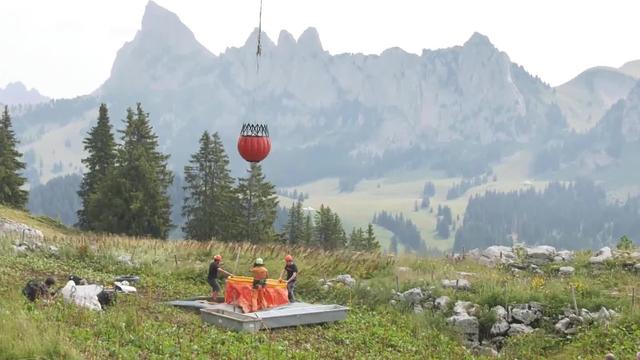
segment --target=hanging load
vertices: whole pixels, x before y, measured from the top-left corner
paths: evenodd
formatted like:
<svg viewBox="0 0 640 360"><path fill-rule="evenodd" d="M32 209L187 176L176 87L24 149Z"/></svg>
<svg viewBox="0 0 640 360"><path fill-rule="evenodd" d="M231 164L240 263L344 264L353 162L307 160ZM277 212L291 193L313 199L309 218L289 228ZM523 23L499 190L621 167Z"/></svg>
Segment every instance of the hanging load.
<svg viewBox="0 0 640 360"><path fill-rule="evenodd" d="M243 124L239 139L237 145L240 154L247 162L257 163L265 159L271 150L271 141L270 141L268 128L266 124Z"/></svg>
<svg viewBox="0 0 640 360"><path fill-rule="evenodd" d="M271 141L269 137L269 132L266 124L258 124L247 123L243 124L237 146L239 154L247 161L253 163L257 163L265 159L268 155L271 149ZM258 32L257 39L256 62L256 76L259 76L260 62L260 57L262 52L261 41L261 28L262 0L260 3L260 10Z"/></svg>
<svg viewBox="0 0 640 360"><path fill-rule="evenodd" d="M241 307L244 313L252 312L253 281L253 277L235 276L231 276L226 280L225 295L225 303ZM267 308L288 304L288 293L286 283L275 280L268 279L264 291L264 298ZM256 309L260 311L265 309Z"/></svg>

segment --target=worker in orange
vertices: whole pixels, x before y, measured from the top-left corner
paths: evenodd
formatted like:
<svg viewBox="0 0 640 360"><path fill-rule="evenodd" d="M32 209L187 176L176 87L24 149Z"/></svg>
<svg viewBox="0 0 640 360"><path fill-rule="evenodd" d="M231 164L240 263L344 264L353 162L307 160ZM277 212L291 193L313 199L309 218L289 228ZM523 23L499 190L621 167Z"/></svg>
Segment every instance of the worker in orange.
<svg viewBox="0 0 640 360"><path fill-rule="evenodd" d="M282 272L281 272L279 280L282 281L286 271L286 279L288 294L288 299L290 303L296 302L294 293L295 291L296 282L298 275L298 270L296 265L293 261L293 257L290 255L285 255L285 266Z"/></svg>
<svg viewBox="0 0 640 360"><path fill-rule="evenodd" d="M257 311L261 309L267 308L265 297L265 291L266 283L268 276L268 269L264 266L264 262L262 258L256 258L254 265L251 269L251 273L253 274L252 301L252 312Z"/></svg>

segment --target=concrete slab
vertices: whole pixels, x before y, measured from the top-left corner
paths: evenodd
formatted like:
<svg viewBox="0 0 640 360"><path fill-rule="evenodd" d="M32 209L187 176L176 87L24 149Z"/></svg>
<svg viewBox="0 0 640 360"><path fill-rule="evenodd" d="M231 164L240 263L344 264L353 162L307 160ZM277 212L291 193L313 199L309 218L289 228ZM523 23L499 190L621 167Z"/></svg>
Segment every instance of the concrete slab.
<svg viewBox="0 0 640 360"><path fill-rule="evenodd" d="M293 303L278 307L246 314L228 308L218 307L206 307L200 309L201 318L208 323L231 330L240 331L256 332L263 329L270 329L295 326L334 322L344 320L347 314L348 308L340 305L325 305L302 303Z"/></svg>

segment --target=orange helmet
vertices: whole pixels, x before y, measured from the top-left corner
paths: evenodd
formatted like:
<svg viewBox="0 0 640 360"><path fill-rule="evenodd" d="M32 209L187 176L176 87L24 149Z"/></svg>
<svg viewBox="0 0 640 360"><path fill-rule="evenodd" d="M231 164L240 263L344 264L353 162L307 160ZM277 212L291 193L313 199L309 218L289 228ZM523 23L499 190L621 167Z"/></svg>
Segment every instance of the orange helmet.
<svg viewBox="0 0 640 360"><path fill-rule="evenodd" d="M214 261L220 261L222 260L222 256L220 255L215 255L214 257Z"/></svg>
<svg viewBox="0 0 640 360"><path fill-rule="evenodd" d="M289 261L293 261L293 257L290 255L286 255L284 259L288 262Z"/></svg>

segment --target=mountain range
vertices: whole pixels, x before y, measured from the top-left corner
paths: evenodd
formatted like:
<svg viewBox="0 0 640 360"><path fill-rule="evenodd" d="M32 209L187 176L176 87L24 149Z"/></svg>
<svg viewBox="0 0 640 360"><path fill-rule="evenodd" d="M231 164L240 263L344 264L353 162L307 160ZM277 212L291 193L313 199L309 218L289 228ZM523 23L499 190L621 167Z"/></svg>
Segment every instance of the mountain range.
<svg viewBox="0 0 640 360"><path fill-rule="evenodd" d="M41 94L35 89L28 89L22 82L13 82L6 85L4 89L0 88L0 104L9 105L26 105L42 103L50 100L49 98Z"/></svg>
<svg viewBox="0 0 640 360"><path fill-rule="evenodd" d="M604 166L624 166L633 145L615 152L606 151L617 131L622 133L622 143L635 143L640 137L640 84L640 61L630 62L619 68L598 67L586 70L571 81L554 88L511 61L508 55L495 47L486 36L475 32L464 45L412 54L395 47L376 55L332 54L323 49L318 32L310 27L297 39L283 30L275 42L262 32L262 52L258 68L255 55L258 31L252 32L243 46L229 48L218 56L209 52L175 14L149 1L138 33L118 51L110 76L94 93L25 107L13 106L15 124L29 167L30 182L43 182L61 174L81 172L82 140L95 121L100 101L108 104L113 123L120 129L127 108L140 101L149 113L163 151L171 155L170 165L179 172L197 147L196 140L204 130L220 132L236 175L247 167L234 150L242 122L268 123L273 143L272 155L264 162L266 172L277 185L288 186L327 177L337 177L355 182L362 178L380 176L400 170L429 168L453 175L470 176L483 173L509 155L524 151L531 153L538 167L532 166L532 176L538 173L548 177L576 175L566 169L579 168L586 161L599 163L580 175L596 174ZM563 153L564 149L572 150L570 157ZM584 139L598 139L592 143Z"/></svg>

